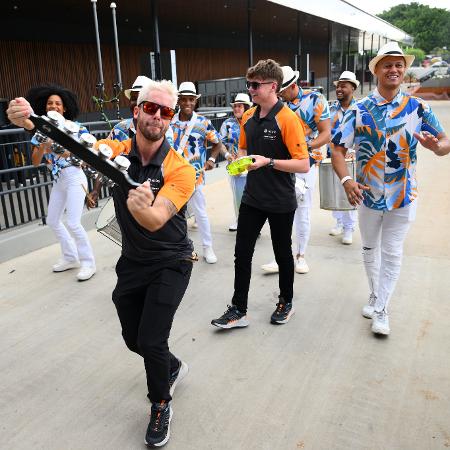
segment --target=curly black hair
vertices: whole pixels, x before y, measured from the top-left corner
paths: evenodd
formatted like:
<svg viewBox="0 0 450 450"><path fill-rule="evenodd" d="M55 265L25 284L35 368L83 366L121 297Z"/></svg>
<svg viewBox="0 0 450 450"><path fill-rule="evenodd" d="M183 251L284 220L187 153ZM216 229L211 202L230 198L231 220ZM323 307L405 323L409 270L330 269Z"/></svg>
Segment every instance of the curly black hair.
<svg viewBox="0 0 450 450"><path fill-rule="evenodd" d="M55 84L47 84L45 85L37 86L30 89L25 97L30 103L36 115L45 115L47 111L46 110L47 101L50 96L57 95L61 98L65 111L63 114L66 119L73 120L79 115L79 107L77 97L73 92L68 89Z"/></svg>

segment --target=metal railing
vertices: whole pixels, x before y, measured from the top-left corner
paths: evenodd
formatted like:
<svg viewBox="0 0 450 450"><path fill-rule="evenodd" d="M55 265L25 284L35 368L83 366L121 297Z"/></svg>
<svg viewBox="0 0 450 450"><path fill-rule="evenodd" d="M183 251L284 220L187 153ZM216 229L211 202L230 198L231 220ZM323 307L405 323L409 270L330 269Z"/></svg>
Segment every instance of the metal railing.
<svg viewBox="0 0 450 450"><path fill-rule="evenodd" d="M0 130L0 232L15 227L39 220L42 224L46 224L47 207L54 178L43 163L37 167L33 166L31 157L32 149L30 142L30 134L18 128L7 130ZM82 123L97 139L106 138L110 132L108 125L104 121ZM218 132L222 123L227 118L227 109L204 111L199 113L208 117ZM111 193L110 188L103 186L99 198L109 197ZM88 189L92 190L94 181L88 177ZM219 156L216 163L223 161L223 156ZM115 125L119 120L111 120L110 124Z"/></svg>

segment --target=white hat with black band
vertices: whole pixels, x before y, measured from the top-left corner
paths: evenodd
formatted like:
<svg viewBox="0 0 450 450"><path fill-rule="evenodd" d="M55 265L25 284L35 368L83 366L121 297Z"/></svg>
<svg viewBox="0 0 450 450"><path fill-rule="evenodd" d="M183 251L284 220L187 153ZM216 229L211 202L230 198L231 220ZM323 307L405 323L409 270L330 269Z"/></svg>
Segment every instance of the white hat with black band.
<svg viewBox="0 0 450 450"><path fill-rule="evenodd" d="M201 97L201 94L197 94L196 88L193 82L187 81L186 82L182 82L179 87L178 94L180 96L193 96L197 98Z"/></svg>
<svg viewBox="0 0 450 450"><path fill-rule="evenodd" d="M375 74L375 69L378 62L382 59L389 56L401 56L405 59L406 65L406 69L410 68L415 58L413 55L405 55L402 50L399 46L397 42L392 41L387 43L378 50L378 54L374 58L370 60L369 65L369 69L374 76Z"/></svg>
<svg viewBox="0 0 450 450"><path fill-rule="evenodd" d="M299 76L299 71L295 71L289 66L283 66L281 67L283 74L283 80L281 88L280 86L280 91L282 91L290 86L298 80Z"/></svg>
<svg viewBox="0 0 450 450"><path fill-rule="evenodd" d="M332 82L336 87L337 85L340 81L344 81L352 83L355 87L355 89L359 86L360 82L356 79L356 75L353 72L349 71L343 71L338 80Z"/></svg>
<svg viewBox="0 0 450 450"><path fill-rule="evenodd" d="M151 79L145 76L139 75L136 79L133 84L131 89L128 89L124 90L124 94L129 100L132 91L136 92L140 92L140 91L144 85L148 83Z"/></svg>

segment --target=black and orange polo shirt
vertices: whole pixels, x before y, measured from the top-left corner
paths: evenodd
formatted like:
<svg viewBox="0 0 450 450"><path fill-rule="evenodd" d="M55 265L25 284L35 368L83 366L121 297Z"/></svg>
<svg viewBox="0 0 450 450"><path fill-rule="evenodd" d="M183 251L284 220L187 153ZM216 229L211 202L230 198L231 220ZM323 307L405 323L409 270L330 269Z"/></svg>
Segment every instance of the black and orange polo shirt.
<svg viewBox="0 0 450 450"><path fill-rule="evenodd" d="M192 255L193 245L187 234L187 226L185 216L186 204L194 191L195 185L195 170L188 162L173 149L165 138L158 151L153 158L147 165L143 166L135 138L120 142L116 140L100 140L99 144L104 143L110 146L113 151L113 158L119 155L126 156L131 162L128 173L133 180L139 183L149 180L155 197L161 195L170 200L178 209L178 213L173 217L160 229L155 232L151 232L138 224L129 211L126 204L127 196L120 187L113 187L113 195L116 215L122 234L122 255L132 260L146 264L152 264L189 257Z"/></svg>
<svg viewBox="0 0 450 450"><path fill-rule="evenodd" d="M305 159L309 157L305 140L304 126L298 116L279 100L266 117L260 118L260 106L254 107L244 113L241 123L241 130L239 144L239 148L247 151L248 155L256 154L275 159ZM291 212L296 209L297 205L295 190L295 174L284 172L266 166L259 169L248 172L245 190L242 198L242 202L251 206L265 211L279 213Z"/></svg>

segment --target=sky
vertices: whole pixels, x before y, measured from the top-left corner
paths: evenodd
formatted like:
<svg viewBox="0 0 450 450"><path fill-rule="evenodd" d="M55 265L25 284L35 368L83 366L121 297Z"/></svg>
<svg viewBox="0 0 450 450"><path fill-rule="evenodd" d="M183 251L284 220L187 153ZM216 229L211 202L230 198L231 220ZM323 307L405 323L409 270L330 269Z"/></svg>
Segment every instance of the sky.
<svg viewBox="0 0 450 450"><path fill-rule="evenodd" d="M450 0L345 0L364 10L370 13L374 14L378 14L384 11L389 9L394 6L401 4L408 4L414 1L418 3L427 5L431 7L441 8L450 10Z"/></svg>

